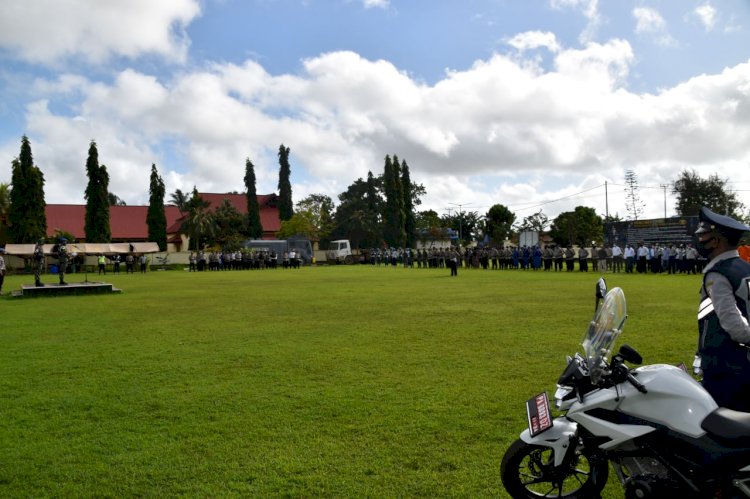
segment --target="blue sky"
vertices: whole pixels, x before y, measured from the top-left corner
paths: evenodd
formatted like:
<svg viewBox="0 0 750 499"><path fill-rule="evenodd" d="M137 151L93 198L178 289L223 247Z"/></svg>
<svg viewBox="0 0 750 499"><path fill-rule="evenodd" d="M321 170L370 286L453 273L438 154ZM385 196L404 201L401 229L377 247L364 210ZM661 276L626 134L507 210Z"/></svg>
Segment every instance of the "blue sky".
<svg viewBox="0 0 750 499"><path fill-rule="evenodd" d="M86 180L84 167L89 140L95 139L110 174L110 190L130 204L147 203L150 166L155 163L171 194L175 189L220 192L242 190L245 157L254 161L259 193L276 192L278 145L291 147L293 198L321 192L334 198L358 177L381 173L386 153L408 161L413 179L428 189L422 206L442 213L459 205L482 214L496 202L511 207L520 219L540 210L551 218L580 204L627 217L623 187L625 170L637 172L646 216L664 215L664 186L685 169L726 177L746 206L750 204L750 2L743 0L706 1L678 0L465 0L461 1L385 0L135 0L128 2L10 0L0 18L0 155L6 159L0 170L0 182L10 182L10 162L18 153L21 135L29 135L36 162L45 174L47 203L82 203ZM674 198L667 192L667 215L673 214Z"/></svg>

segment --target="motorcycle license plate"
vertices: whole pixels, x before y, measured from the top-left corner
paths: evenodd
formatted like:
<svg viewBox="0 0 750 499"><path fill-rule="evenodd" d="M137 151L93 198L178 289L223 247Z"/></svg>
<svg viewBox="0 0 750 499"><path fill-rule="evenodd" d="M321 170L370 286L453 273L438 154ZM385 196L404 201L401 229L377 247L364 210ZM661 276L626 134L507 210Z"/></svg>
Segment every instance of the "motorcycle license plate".
<svg viewBox="0 0 750 499"><path fill-rule="evenodd" d="M530 434L533 437L547 430L553 426L547 394L543 392L526 401L526 407Z"/></svg>

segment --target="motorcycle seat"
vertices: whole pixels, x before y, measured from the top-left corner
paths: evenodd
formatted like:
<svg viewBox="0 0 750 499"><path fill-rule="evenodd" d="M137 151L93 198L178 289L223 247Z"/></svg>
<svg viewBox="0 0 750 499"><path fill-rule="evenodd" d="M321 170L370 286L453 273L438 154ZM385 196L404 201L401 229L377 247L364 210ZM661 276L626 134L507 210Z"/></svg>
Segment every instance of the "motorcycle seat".
<svg viewBox="0 0 750 499"><path fill-rule="evenodd" d="M725 408L720 407L708 415L701 424L702 429L712 436L727 440L731 440L734 446L750 446L750 413L740 412Z"/></svg>

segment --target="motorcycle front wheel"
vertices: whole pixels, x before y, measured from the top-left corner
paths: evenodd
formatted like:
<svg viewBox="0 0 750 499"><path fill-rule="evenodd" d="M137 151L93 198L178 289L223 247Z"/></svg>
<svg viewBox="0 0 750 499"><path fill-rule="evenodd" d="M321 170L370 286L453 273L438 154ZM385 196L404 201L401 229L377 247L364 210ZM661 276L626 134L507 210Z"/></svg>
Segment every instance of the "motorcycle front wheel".
<svg viewBox="0 0 750 499"><path fill-rule="evenodd" d="M535 498L560 498L571 499L596 498L604 487L608 477L608 461L587 456L580 447L569 464L559 467L554 467L554 450L547 447L528 444L519 439L512 444L506 452L501 463L501 480L506 490L514 499Z"/></svg>

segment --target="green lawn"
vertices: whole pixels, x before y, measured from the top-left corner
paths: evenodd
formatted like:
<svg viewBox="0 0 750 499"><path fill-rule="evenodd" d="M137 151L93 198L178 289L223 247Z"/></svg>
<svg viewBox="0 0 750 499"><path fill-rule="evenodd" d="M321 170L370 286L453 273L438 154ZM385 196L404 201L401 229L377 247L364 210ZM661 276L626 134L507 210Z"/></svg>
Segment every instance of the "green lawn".
<svg viewBox="0 0 750 499"><path fill-rule="evenodd" d="M336 266L283 270L190 273L178 270L106 277L124 293L112 295L25 299L10 298L6 292L32 282L34 276L7 276L0 305L0 497L244 496L343 497L506 497L497 474L502 453L525 427L524 401L542 390L553 391L567 354L574 354L593 311L596 274L461 270L457 279L444 270ZM647 363L691 363L695 347L699 276L610 274L607 284L624 288L631 313L620 341L638 348ZM622 497L622 492L611 484L605 497ZM72 274L67 281L83 280L83 274Z"/></svg>

